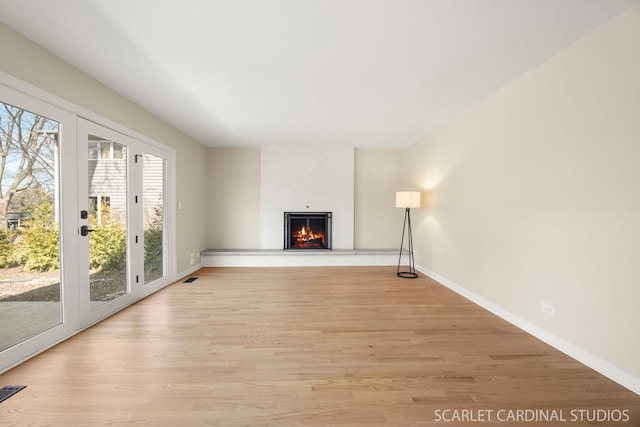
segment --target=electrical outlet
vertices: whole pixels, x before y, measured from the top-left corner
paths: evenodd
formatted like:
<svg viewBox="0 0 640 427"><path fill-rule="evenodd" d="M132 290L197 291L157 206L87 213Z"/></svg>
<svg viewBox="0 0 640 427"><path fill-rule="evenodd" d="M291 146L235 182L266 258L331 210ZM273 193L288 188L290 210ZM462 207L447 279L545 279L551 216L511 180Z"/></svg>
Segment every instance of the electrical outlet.
<svg viewBox="0 0 640 427"><path fill-rule="evenodd" d="M550 304L543 302L541 302L540 306L540 310L544 313L550 316L555 317L556 311L554 306Z"/></svg>

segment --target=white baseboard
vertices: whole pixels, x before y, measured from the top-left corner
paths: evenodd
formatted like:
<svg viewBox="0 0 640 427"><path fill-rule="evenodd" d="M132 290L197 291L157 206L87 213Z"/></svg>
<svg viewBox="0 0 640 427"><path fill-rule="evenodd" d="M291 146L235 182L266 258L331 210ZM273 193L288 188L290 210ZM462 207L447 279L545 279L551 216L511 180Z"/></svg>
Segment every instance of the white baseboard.
<svg viewBox="0 0 640 427"><path fill-rule="evenodd" d="M326 266L385 266L396 265L398 260L398 253L394 250L375 249L371 250L356 249L352 250L301 250L297 251L269 250L217 250L211 249L201 253L202 266L207 267L283 267Z"/></svg>
<svg viewBox="0 0 640 427"><path fill-rule="evenodd" d="M640 379L621 369L601 359L579 347L551 333L546 330L511 313L475 294L437 274L421 266L416 266L416 269L436 281L467 299L480 306L519 328L605 376L635 393L640 395Z"/></svg>
<svg viewBox="0 0 640 427"><path fill-rule="evenodd" d="M202 264L198 263L188 269L178 273L174 281L175 282L180 280L190 275L201 268L202 268Z"/></svg>

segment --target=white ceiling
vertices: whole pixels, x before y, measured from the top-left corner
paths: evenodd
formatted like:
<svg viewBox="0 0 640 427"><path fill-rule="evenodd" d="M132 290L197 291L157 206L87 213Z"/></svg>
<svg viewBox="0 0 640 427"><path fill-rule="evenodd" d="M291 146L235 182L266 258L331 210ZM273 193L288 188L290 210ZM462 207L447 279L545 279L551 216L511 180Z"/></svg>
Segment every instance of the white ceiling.
<svg viewBox="0 0 640 427"><path fill-rule="evenodd" d="M406 147L580 38L637 1L629 0L139 0L0 0L0 19L9 26L207 146L245 146L306 144L343 145L359 147Z"/></svg>

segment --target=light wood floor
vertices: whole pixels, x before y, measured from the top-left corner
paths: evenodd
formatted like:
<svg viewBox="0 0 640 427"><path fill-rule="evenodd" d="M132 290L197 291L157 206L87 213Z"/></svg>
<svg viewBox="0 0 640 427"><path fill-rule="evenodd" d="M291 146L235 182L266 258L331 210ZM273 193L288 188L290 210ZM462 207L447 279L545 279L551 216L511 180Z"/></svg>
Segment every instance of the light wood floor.
<svg viewBox="0 0 640 427"><path fill-rule="evenodd" d="M0 385L24 385L28 387L0 404L0 425L146 425L287 426L524 425L529 426L640 425L640 397L514 327L423 276L415 280L396 278L394 267L325 267L321 268L210 268L197 271L194 283L176 283L31 360L0 376ZM571 410L601 410L612 416L626 412L629 422L573 422ZM563 416L567 422L517 423L496 420L500 410L503 418L528 409L536 416ZM492 422L444 422L452 417L465 415L475 417L491 415Z"/></svg>

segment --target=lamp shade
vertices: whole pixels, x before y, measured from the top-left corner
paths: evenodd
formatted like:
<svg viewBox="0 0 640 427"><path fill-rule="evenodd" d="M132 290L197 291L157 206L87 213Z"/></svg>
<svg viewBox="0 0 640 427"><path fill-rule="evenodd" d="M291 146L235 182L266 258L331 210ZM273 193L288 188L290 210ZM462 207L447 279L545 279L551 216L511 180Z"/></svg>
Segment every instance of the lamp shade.
<svg viewBox="0 0 640 427"><path fill-rule="evenodd" d="M420 192L396 192L396 207L401 208L420 208Z"/></svg>

